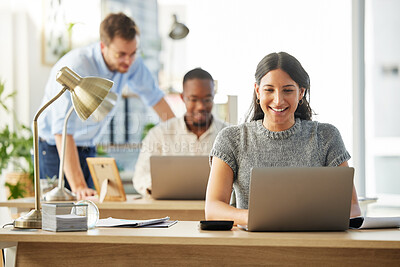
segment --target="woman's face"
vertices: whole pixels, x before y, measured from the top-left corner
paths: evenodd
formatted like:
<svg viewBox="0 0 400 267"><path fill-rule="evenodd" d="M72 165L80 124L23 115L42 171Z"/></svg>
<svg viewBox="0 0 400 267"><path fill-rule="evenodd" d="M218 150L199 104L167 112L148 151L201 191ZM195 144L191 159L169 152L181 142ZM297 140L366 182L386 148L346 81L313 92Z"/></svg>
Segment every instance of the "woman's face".
<svg viewBox="0 0 400 267"><path fill-rule="evenodd" d="M259 85L255 84L255 89L257 96L260 101L260 106L264 113L264 119L263 124L269 131L281 131L286 130L293 126L295 122L294 114L298 106L298 102L302 99L304 92L304 88L299 88L298 84L284 71L280 69L276 69L267 73L261 80Z"/></svg>

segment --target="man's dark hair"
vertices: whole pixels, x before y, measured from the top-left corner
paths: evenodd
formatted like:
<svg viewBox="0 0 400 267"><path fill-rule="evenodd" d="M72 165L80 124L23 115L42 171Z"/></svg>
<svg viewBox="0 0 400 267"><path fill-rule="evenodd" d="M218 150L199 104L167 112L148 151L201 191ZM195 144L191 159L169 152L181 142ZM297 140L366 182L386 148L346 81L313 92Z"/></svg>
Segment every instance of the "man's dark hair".
<svg viewBox="0 0 400 267"><path fill-rule="evenodd" d="M139 30L135 22L129 17L122 13L111 13L103 20L100 26L100 38L101 42L108 46L116 36L120 37L126 40L133 40L136 36L140 34Z"/></svg>
<svg viewBox="0 0 400 267"><path fill-rule="evenodd" d="M214 80L212 76L206 71L200 68L196 68L191 70L185 74L183 79L183 83L184 85L186 81L193 79L210 80L213 82L214 82Z"/></svg>

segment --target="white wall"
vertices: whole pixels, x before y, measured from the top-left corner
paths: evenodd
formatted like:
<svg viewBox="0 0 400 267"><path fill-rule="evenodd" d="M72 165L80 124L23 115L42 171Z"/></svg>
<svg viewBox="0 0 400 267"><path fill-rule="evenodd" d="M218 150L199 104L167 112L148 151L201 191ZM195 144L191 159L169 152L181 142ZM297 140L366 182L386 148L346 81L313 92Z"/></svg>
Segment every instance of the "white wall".
<svg viewBox="0 0 400 267"><path fill-rule="evenodd" d="M2 82L7 81L5 85L5 90L4 95L8 94L12 91L13 85L13 60L11 52L13 44L12 39L12 13L8 11L9 7L9 3L5 2L0 2L0 31L2 35L2 39L0 50L0 59L1 57L0 66L0 78ZM10 118L2 108L0 108L0 127L11 122ZM12 105L12 101L8 101L7 104Z"/></svg>
<svg viewBox="0 0 400 267"><path fill-rule="evenodd" d="M18 91L15 103L15 109L18 110L18 119L25 124L30 125L34 115L40 105L40 101L43 94L44 85L47 80L50 69L50 67L42 64L41 57L41 44L42 10L42 0L2 0L0 6L0 19L1 30L3 37L0 46L1 59L0 64L0 77L6 80L8 89Z"/></svg>

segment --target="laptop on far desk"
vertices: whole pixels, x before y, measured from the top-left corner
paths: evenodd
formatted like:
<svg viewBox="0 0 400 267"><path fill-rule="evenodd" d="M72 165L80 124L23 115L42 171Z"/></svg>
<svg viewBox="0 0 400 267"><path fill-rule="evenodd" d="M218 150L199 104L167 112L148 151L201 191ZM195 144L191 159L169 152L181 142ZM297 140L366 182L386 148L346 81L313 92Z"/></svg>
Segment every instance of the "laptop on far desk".
<svg viewBox="0 0 400 267"><path fill-rule="evenodd" d="M256 168L252 170L251 179L249 201L249 214L247 230L252 231L342 231L349 228L349 222L353 185L354 168L348 167L314 167L310 168L290 167L284 168Z"/></svg>
<svg viewBox="0 0 400 267"><path fill-rule="evenodd" d="M205 200L206 191L210 169L208 156L150 156L150 170L152 182L152 191L151 195L154 199L173 200Z"/></svg>

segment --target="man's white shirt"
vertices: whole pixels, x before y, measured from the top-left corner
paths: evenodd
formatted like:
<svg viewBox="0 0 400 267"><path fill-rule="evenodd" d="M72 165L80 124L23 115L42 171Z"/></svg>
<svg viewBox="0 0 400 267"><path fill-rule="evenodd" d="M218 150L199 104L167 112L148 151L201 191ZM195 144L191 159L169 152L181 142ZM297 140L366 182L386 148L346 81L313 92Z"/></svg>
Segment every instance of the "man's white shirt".
<svg viewBox="0 0 400 267"><path fill-rule="evenodd" d="M184 116L179 118L173 118L154 127L149 132L143 141L141 150L137 161L133 178L133 184L136 191L143 195L147 195L147 188L151 189L150 156L155 155L209 155L216 137L219 131L229 125L214 117L212 123L208 129L199 137L188 129L184 120Z"/></svg>

